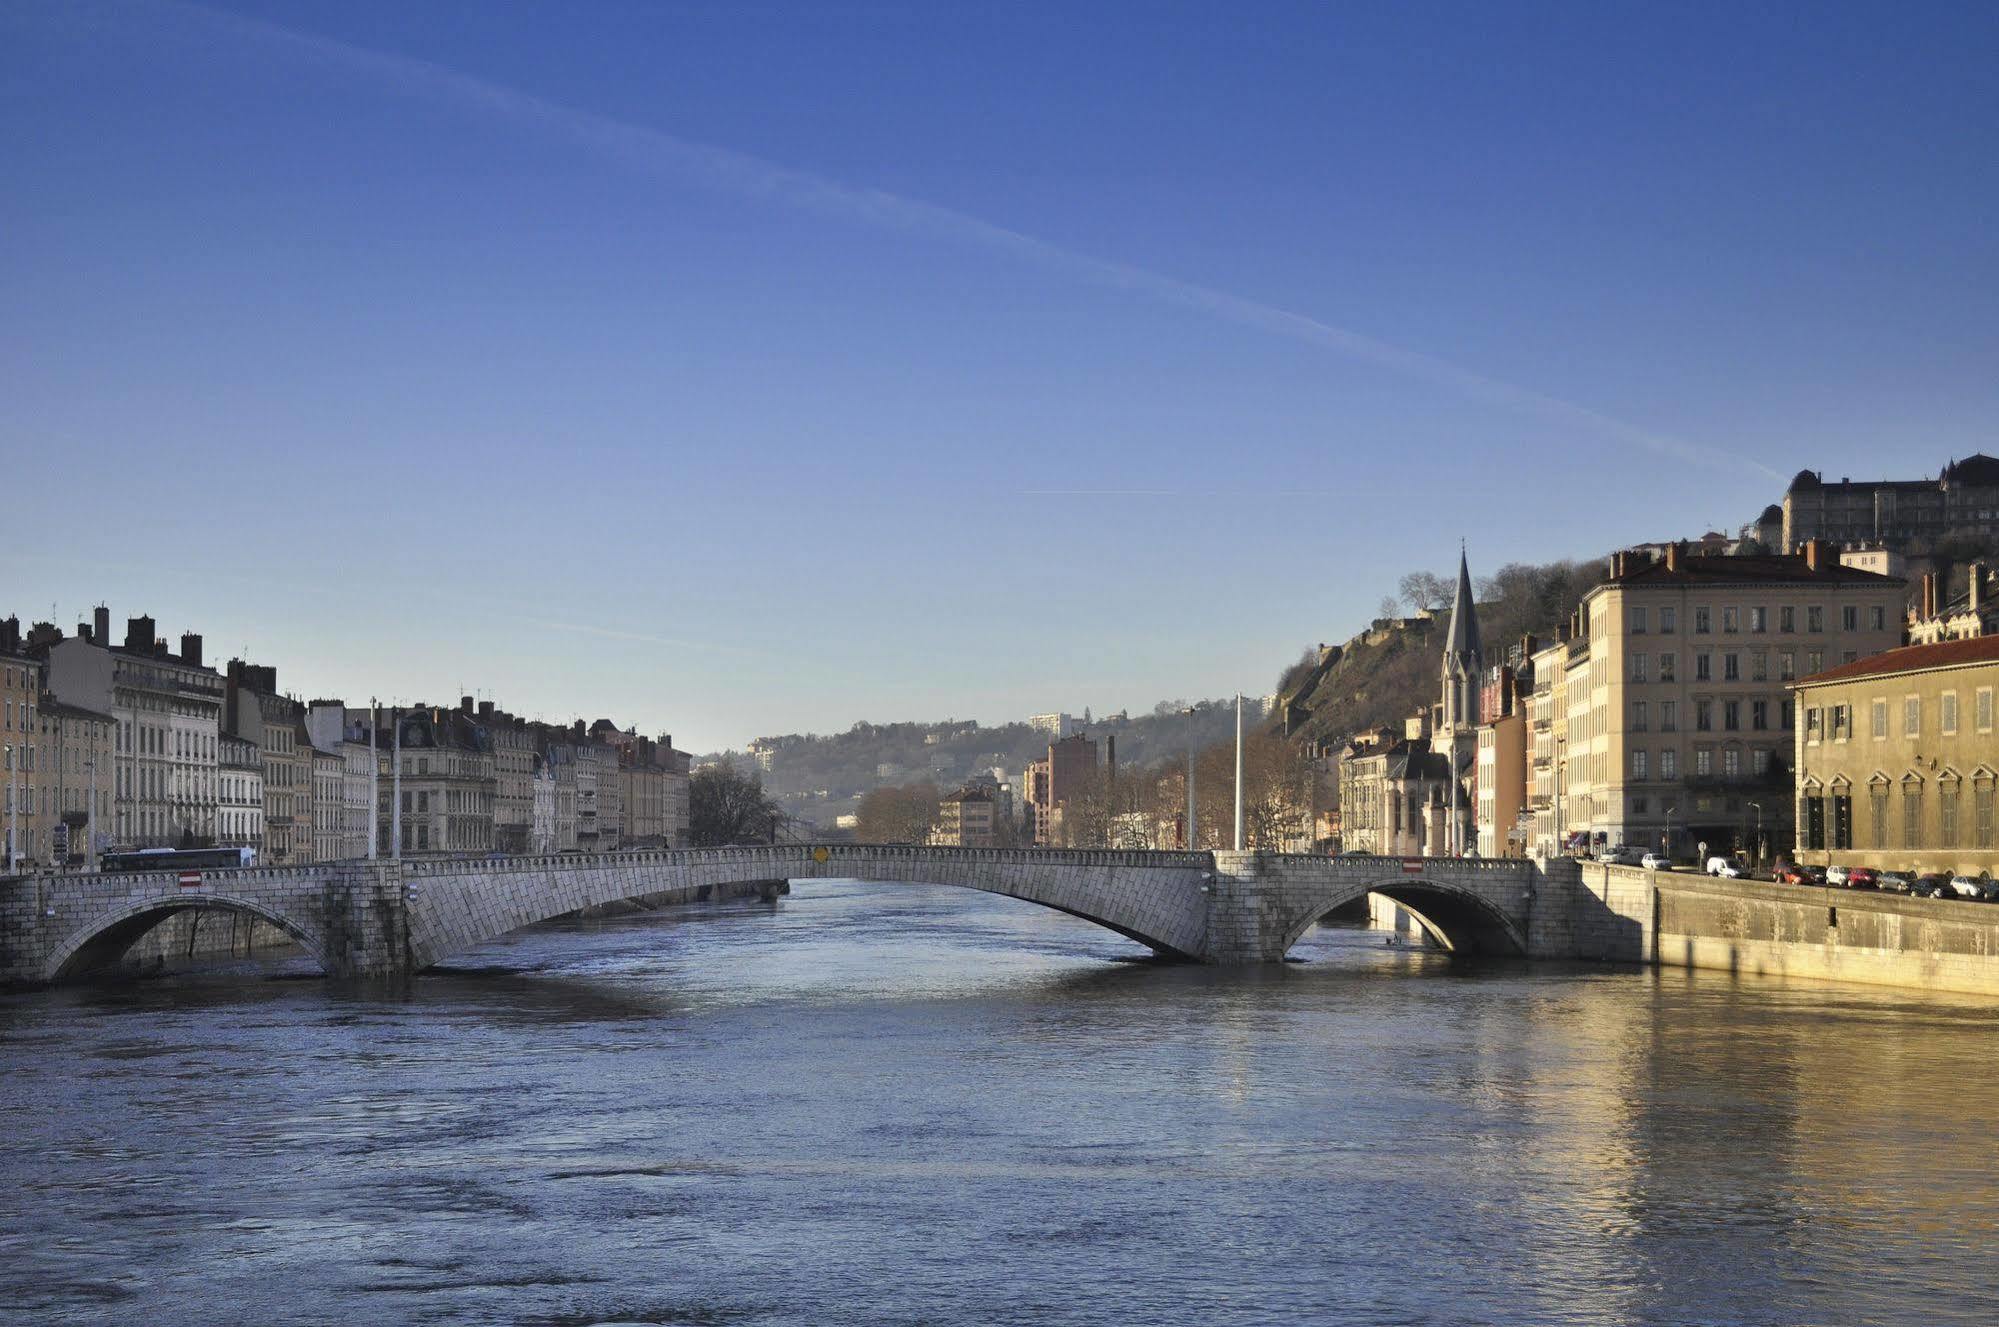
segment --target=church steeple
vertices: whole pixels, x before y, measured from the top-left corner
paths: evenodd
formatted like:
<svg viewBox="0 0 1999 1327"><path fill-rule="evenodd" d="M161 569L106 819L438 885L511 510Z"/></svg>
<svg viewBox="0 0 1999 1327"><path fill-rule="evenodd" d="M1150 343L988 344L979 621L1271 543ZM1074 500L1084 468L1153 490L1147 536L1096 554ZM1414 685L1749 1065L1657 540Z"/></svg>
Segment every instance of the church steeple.
<svg viewBox="0 0 1999 1327"><path fill-rule="evenodd" d="M1468 728L1479 722L1479 692L1483 667L1482 649L1473 594L1466 555L1461 547L1460 566L1442 662L1443 724L1453 730Z"/></svg>
<svg viewBox="0 0 1999 1327"><path fill-rule="evenodd" d="M1445 649L1446 657L1472 661L1475 670L1477 661L1483 661L1476 611L1465 552L1461 547L1460 566Z"/></svg>

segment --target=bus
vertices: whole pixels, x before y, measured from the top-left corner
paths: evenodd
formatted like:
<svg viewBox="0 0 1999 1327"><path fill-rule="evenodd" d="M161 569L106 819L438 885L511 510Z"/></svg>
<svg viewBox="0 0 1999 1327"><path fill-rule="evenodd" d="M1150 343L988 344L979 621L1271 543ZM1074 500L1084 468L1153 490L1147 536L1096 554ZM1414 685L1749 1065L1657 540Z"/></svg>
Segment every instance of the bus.
<svg viewBox="0 0 1999 1327"><path fill-rule="evenodd" d="M100 859L100 870L107 873L161 871L195 869L204 870L245 868L256 865L256 849L246 847L179 849L157 848L105 852Z"/></svg>

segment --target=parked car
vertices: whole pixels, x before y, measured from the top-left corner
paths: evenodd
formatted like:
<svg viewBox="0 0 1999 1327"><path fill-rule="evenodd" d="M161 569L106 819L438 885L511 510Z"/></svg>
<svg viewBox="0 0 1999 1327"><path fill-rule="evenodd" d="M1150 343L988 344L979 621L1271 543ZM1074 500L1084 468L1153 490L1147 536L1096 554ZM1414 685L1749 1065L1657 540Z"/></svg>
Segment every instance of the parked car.
<svg viewBox="0 0 1999 1327"><path fill-rule="evenodd" d="M1707 862L1706 873L1712 876L1731 878L1749 878L1751 869L1741 858L1733 856L1710 856Z"/></svg>
<svg viewBox="0 0 1999 1327"><path fill-rule="evenodd" d="M1642 855L1639 849L1626 845L1620 844L1600 850L1597 861L1607 864L1635 866L1640 864Z"/></svg>
<svg viewBox="0 0 1999 1327"><path fill-rule="evenodd" d="M1826 866L1823 873L1823 880L1826 885L1834 887L1846 887L1848 883L1849 868L1844 865L1835 864Z"/></svg>
<svg viewBox="0 0 1999 1327"><path fill-rule="evenodd" d="M1644 869L1650 871L1669 871L1673 869L1670 857L1665 854L1657 852L1646 852L1640 860L1639 865Z"/></svg>
<svg viewBox="0 0 1999 1327"><path fill-rule="evenodd" d="M1907 894L1912 891L1913 877L1910 873L1899 871L1882 871L1877 874L1876 887L1882 891Z"/></svg>
<svg viewBox="0 0 1999 1327"><path fill-rule="evenodd" d="M1960 874L1950 877L1949 884L1952 893L1958 898L1976 901L1999 902L1999 884L1988 877Z"/></svg>
<svg viewBox="0 0 1999 1327"><path fill-rule="evenodd" d="M1878 874L1873 868L1861 866L1848 867L1846 887L1852 889L1876 889L1878 885Z"/></svg>
<svg viewBox="0 0 1999 1327"><path fill-rule="evenodd" d="M1909 892L1916 897L1932 898L1953 896L1949 877L1939 873L1923 873L1914 879Z"/></svg>
<svg viewBox="0 0 1999 1327"><path fill-rule="evenodd" d="M1781 867L1776 874L1776 878L1779 882L1809 886L1821 886L1827 883L1827 872L1813 866L1792 863Z"/></svg>

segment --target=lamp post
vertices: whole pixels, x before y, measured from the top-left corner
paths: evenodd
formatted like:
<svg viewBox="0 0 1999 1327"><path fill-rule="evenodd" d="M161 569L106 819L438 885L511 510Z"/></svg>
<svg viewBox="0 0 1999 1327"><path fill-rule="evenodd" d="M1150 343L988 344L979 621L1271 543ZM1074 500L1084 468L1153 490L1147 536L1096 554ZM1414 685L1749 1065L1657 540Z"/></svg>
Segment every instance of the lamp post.
<svg viewBox="0 0 1999 1327"><path fill-rule="evenodd" d="M1234 850L1240 852L1244 850L1245 835L1243 717L1243 697L1239 691L1235 696L1236 710L1235 780Z"/></svg>
<svg viewBox="0 0 1999 1327"><path fill-rule="evenodd" d="M1195 771L1195 739L1192 724L1188 727L1186 761L1186 828L1183 846L1188 850L1197 850ZM1190 719L1196 713L1192 707L1181 709L1182 716Z"/></svg>

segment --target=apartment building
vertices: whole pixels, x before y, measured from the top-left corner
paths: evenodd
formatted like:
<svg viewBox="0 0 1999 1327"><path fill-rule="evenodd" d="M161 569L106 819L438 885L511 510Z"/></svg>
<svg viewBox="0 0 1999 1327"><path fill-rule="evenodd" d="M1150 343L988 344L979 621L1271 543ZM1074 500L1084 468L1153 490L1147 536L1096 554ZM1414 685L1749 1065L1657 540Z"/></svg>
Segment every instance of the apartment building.
<svg viewBox="0 0 1999 1327"><path fill-rule="evenodd" d="M1563 847L1574 851L1621 843L1691 857L1701 842L1767 857L1793 840L1792 763L1795 724L1790 686L1798 680L1899 645L1904 582L1842 565L1832 544L1812 540L1799 555L1698 556L1674 545L1658 560L1619 554L1608 579L1585 595L1564 648L1559 706L1564 729L1553 742Z"/></svg>
<svg viewBox="0 0 1999 1327"><path fill-rule="evenodd" d="M261 855L265 842L263 771L262 757L254 742L225 732L219 737L217 823L215 836L216 846L254 849Z"/></svg>
<svg viewBox="0 0 1999 1327"><path fill-rule="evenodd" d="M313 860L312 746L305 722L305 707L295 698L278 693L276 669L233 659L227 664L223 713L223 732L254 745L261 763L264 837L259 863L276 866Z"/></svg>
<svg viewBox="0 0 1999 1327"><path fill-rule="evenodd" d="M176 846L185 840L211 841L215 833L218 755L224 699L223 679L203 663L203 638L191 632L181 635L179 653L171 652L149 616L129 619L123 645L109 645L109 610L100 606L91 624L79 624L76 636L54 639L46 645L47 690L65 705L112 716L116 724L112 786L116 841L129 846Z"/></svg>
<svg viewBox="0 0 1999 1327"><path fill-rule="evenodd" d="M394 811L401 824L402 854L484 854L493 851L496 781L490 737L464 703L458 709L422 708L403 712L397 719L401 769L399 802Z"/></svg>
<svg viewBox="0 0 1999 1327"><path fill-rule="evenodd" d="M0 870L12 870L19 862L36 860L38 853L47 849L47 839L37 832L37 809L42 803L38 776L39 722L36 715L42 695L40 662L22 653L18 619L0 621L0 757L0 777L6 781L0 795Z"/></svg>
<svg viewBox="0 0 1999 1327"><path fill-rule="evenodd" d="M34 714L39 733L35 764L38 816L28 836L48 863L94 861L91 844L107 844L114 818L112 787L116 722L110 715L66 704L45 693Z"/></svg>
<svg viewBox="0 0 1999 1327"><path fill-rule="evenodd" d="M1795 849L1799 861L1817 865L1838 863L1917 871L1975 874L1999 874L1999 826L1995 826L1995 789L1999 787L1999 730L1995 730L1995 693L1999 693L1999 635L1900 647L1801 679L1794 689L1802 721L1795 734L1797 793Z"/></svg>
<svg viewBox="0 0 1999 1327"><path fill-rule="evenodd" d="M965 847L992 847L995 841L995 805L992 796L981 788L965 787L943 797L939 804L939 820L931 841L940 846Z"/></svg>

